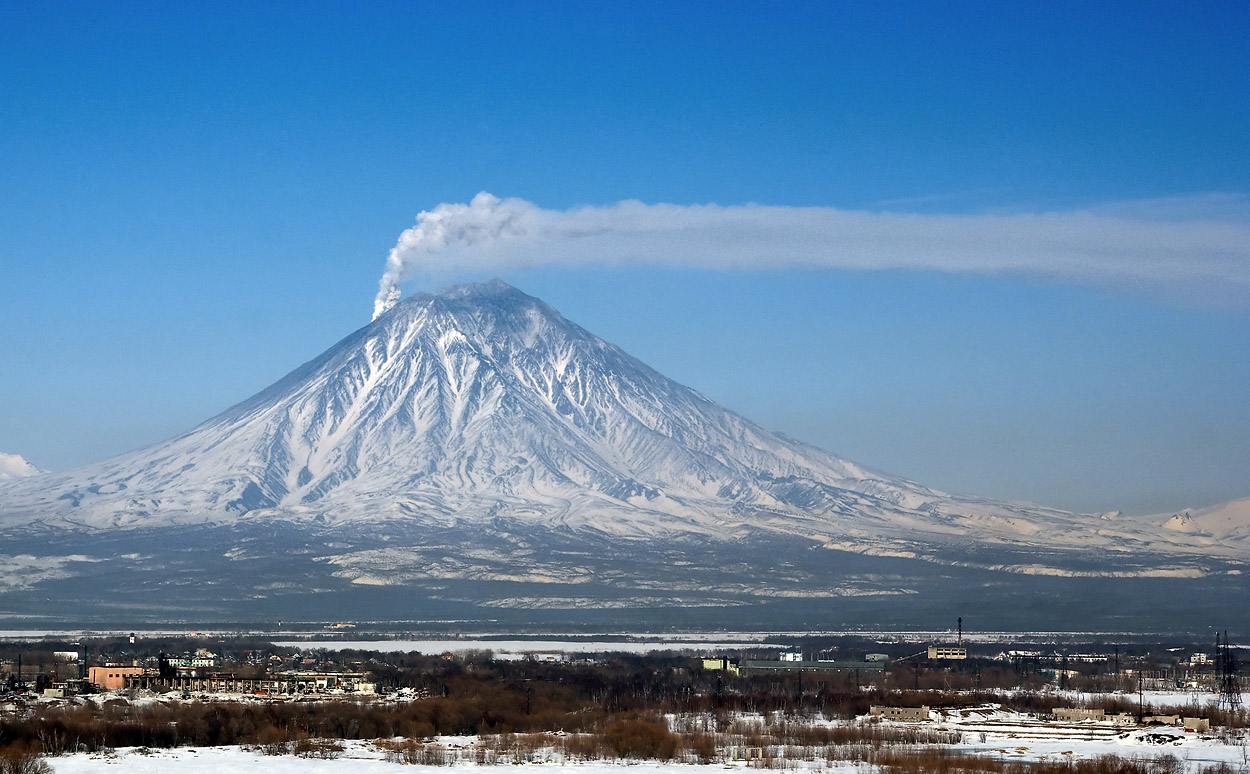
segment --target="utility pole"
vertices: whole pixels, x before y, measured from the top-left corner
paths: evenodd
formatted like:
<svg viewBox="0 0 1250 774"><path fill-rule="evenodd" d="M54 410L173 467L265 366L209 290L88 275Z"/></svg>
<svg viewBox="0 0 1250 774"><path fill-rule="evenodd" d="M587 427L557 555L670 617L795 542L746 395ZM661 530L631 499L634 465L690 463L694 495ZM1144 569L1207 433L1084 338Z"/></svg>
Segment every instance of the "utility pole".
<svg viewBox="0 0 1250 774"><path fill-rule="evenodd" d="M1216 656L1219 679L1219 706L1233 712L1241 707L1240 685L1238 675L1238 668L1235 657L1232 652L1227 631L1225 630L1221 647L1219 634L1217 632L1217 641Z"/></svg>
<svg viewBox="0 0 1250 774"><path fill-rule="evenodd" d="M1138 724L1141 725L1144 720L1144 689L1143 680L1144 676L1143 671L1139 662L1138 676L1139 692Z"/></svg>

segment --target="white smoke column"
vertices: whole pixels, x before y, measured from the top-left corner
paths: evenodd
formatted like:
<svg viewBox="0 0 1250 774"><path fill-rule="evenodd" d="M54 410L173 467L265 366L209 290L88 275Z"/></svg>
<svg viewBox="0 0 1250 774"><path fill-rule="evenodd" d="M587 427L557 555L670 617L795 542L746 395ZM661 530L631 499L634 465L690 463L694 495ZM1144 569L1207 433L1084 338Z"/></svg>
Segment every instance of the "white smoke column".
<svg viewBox="0 0 1250 774"><path fill-rule="evenodd" d="M764 269L788 267L819 267L869 271L894 269L988 274L1009 273L1065 283L1131 289L1243 307L1250 303L1250 198L1238 195L1213 195L1110 204L1088 209L1036 213L926 214L856 211L825 207L741 206L646 204L636 201L561 211L544 209L519 198L501 199L483 191L468 203L442 204L418 215L416 225L403 233L390 253L375 303L374 319L398 303L401 283L420 269L449 274L549 265L579 266L629 263L711 269Z"/></svg>
<svg viewBox="0 0 1250 774"><path fill-rule="evenodd" d="M401 299L400 283L421 267L423 261L453 248L484 246L499 240L529 235L536 225L536 214L541 212L535 205L520 199L502 200L486 192L480 192L467 204L443 203L430 210L419 213L416 225L402 233L396 245L388 254L386 270L380 282L379 291L375 299L373 320L390 310Z"/></svg>
<svg viewBox="0 0 1250 774"><path fill-rule="evenodd" d="M374 310L372 319L375 320L381 315L395 306L401 298L402 292L398 281L388 272L382 279L379 293L374 302Z"/></svg>
<svg viewBox="0 0 1250 774"><path fill-rule="evenodd" d="M4 481L36 475L43 472L19 455L0 452L0 481Z"/></svg>

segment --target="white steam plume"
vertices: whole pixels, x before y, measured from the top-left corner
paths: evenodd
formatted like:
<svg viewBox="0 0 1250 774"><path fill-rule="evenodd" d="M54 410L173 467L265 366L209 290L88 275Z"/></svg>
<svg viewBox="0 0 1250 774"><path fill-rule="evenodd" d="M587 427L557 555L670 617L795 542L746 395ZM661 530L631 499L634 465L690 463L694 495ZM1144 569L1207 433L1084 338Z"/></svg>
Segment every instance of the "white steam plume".
<svg viewBox="0 0 1250 774"><path fill-rule="evenodd" d="M441 203L432 210L418 213L417 225L404 231L388 255L386 268L375 300L373 320L391 308L401 299L400 283L420 267L425 260L431 263L445 263L449 254L458 254L475 246L485 248L503 241L524 237L535 232L545 212L521 199L502 200L486 192L480 192L469 204Z"/></svg>
<svg viewBox="0 0 1250 774"><path fill-rule="evenodd" d="M627 263L706 268L747 269L782 267L823 267L868 270L905 269L989 274L1013 272L1078 284L1124 286L1219 298L1243 306L1250 300L1250 200L1240 195L1215 195L1119 203L1078 210L1000 214L908 214L811 207L646 204L636 201L561 211L543 209L521 198L500 199L483 191L467 204L442 204L417 216L417 224L403 233L390 253L375 304L375 319L399 301L401 282L419 270L491 270L551 264L576 265Z"/></svg>

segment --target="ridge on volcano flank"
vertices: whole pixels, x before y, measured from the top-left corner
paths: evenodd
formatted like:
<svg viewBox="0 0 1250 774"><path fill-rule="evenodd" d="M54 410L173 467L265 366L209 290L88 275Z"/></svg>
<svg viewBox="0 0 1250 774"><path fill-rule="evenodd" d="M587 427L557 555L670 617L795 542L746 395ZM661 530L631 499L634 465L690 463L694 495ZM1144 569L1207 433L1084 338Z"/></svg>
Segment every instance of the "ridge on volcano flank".
<svg viewBox="0 0 1250 774"><path fill-rule="evenodd" d="M1089 518L1036 506L954 496L879 474L756 426L573 324L549 306L499 281L410 297L267 389L173 440L73 471L3 484L0 494L0 521L6 526L32 522L75 527L149 527L278 519L323 525L399 524L444 529L517 523L569 535L730 540L763 533L796 536L845 550L934 559L946 549L966 550L971 540L1001 545L1085 550L1092 546L1198 556L1217 550L1197 537L1132 519L1103 520L1094 529Z"/></svg>

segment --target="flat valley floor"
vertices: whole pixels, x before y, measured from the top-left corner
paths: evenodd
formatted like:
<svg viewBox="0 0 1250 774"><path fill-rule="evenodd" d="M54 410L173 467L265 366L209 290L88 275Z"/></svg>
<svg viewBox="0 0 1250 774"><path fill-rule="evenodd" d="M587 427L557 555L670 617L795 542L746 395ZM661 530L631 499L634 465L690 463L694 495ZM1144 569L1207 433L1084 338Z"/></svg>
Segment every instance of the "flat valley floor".
<svg viewBox="0 0 1250 774"><path fill-rule="evenodd" d="M743 760L752 754L750 747L719 748L711 762L699 763L679 752L676 760L665 762L632 759L582 760L569 757L553 746L542 746L541 735L527 735L529 742L501 752L500 740L473 736L443 736L425 742L425 754L438 756L440 764L408 763L398 758L386 740L340 742L342 749L324 754L330 757L265 754L261 749L236 746L162 749L125 748L106 753L78 754L45 759L58 774L91 774L124 772L193 774L244 771L266 774L322 772L445 771L449 768L490 770L502 766L520 766L535 774L575 771L579 774L602 774L627 769L633 774L661 774L770 769L814 773L868 774L884 770L884 766L860 760L840 760L822 747L785 747L768 749L768 760ZM960 741L942 745L915 745L910 752L942 750L942 754L980 756L995 764L1093 761L1108 755L1135 761L1160 774L1197 774L1209 770L1231 774L1248 771L1250 734L1246 729L1195 733L1172 727L1129 728L1103 722L1057 723L989 706L934 712L932 721L920 725L881 720L881 725L949 732ZM828 721L818 718L794 718L795 722L819 724L860 723L856 721Z"/></svg>

